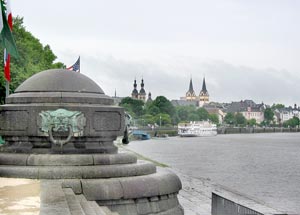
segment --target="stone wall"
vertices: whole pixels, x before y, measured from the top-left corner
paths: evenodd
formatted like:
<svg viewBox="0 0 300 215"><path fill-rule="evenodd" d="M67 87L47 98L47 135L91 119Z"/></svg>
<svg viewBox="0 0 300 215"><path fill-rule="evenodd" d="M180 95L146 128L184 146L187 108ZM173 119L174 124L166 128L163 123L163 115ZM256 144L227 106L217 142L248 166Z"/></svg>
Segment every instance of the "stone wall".
<svg viewBox="0 0 300 215"><path fill-rule="evenodd" d="M218 128L217 132L219 133L217 134L239 134L256 133L267 133L284 132L300 132L300 128L241 128L233 127L229 127L227 128Z"/></svg>

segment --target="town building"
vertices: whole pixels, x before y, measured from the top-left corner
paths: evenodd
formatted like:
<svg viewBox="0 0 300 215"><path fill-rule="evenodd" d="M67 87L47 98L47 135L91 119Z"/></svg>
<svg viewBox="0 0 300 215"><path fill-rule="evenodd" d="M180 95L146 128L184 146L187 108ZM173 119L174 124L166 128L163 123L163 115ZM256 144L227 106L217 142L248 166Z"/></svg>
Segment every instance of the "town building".
<svg viewBox="0 0 300 215"><path fill-rule="evenodd" d="M216 105L212 102L208 104L204 104L203 108L210 114L216 114L218 117L219 123L222 124L225 116L226 114L225 112L224 114L222 107Z"/></svg>
<svg viewBox="0 0 300 215"><path fill-rule="evenodd" d="M296 117L300 118L300 109L299 105L298 108L296 103L293 108L291 106L279 109L277 109L274 111L277 118L278 123L281 124L288 120L294 118L292 117Z"/></svg>
<svg viewBox="0 0 300 215"><path fill-rule="evenodd" d="M225 105L224 111L227 113L241 113L247 120L254 119L255 119L257 123L262 123L260 122L264 121L264 110L266 109L266 105L264 103L258 104L251 100L242 100L238 102L233 102L229 104Z"/></svg>

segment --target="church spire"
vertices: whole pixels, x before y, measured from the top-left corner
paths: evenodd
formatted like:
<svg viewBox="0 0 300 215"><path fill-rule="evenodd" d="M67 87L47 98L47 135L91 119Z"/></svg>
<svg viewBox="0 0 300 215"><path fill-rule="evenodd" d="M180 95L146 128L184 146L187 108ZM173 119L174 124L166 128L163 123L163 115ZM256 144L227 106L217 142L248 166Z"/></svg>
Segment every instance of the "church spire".
<svg viewBox="0 0 300 215"><path fill-rule="evenodd" d="M133 98L137 99L138 97L138 92L136 88L137 88L137 85L136 80L135 78L133 86L134 88L132 92L132 98Z"/></svg>
<svg viewBox="0 0 300 215"><path fill-rule="evenodd" d="M204 93L207 93L206 85L205 78L205 76L203 79L202 90L200 90Z"/></svg>
<svg viewBox="0 0 300 215"><path fill-rule="evenodd" d="M202 107L204 106L202 105L209 103L209 95L206 87L205 76L203 79L202 90L200 91L199 98L199 106Z"/></svg>
<svg viewBox="0 0 300 215"><path fill-rule="evenodd" d="M190 80L189 88L189 92L192 92L190 93L194 92L192 80L192 77Z"/></svg>
<svg viewBox="0 0 300 215"><path fill-rule="evenodd" d="M141 84L141 88L139 92L139 99L145 101L146 97L146 92L144 88L144 81L142 77Z"/></svg>
<svg viewBox="0 0 300 215"><path fill-rule="evenodd" d="M142 77L141 84L141 88L144 88L144 81Z"/></svg>
<svg viewBox="0 0 300 215"><path fill-rule="evenodd" d="M186 93L186 100L187 100L191 101L196 99L196 95L193 88L192 77L190 80L189 89Z"/></svg>

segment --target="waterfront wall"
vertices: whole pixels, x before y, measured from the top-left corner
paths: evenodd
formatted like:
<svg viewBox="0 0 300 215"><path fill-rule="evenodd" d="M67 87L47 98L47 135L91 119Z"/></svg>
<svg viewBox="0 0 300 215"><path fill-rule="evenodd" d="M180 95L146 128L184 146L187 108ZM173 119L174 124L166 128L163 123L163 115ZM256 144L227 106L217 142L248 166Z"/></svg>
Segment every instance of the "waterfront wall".
<svg viewBox="0 0 300 215"><path fill-rule="evenodd" d="M232 127L223 127L217 129L218 134L240 134L259 133L271 133L290 132L300 132L300 128L280 128L276 127L272 128L267 128L269 127L264 128L256 127L257 128L250 127L246 128ZM157 129L153 129L153 130L147 127L141 127L140 130L142 130L146 132L151 135L152 138L156 132L159 135L167 134L169 136L177 136L178 134L177 128L171 127L165 127Z"/></svg>
<svg viewBox="0 0 300 215"><path fill-rule="evenodd" d="M265 215L254 210L244 206L236 203L236 202L229 200L223 197L218 195L213 192L212 195L212 215Z"/></svg>
<svg viewBox="0 0 300 215"><path fill-rule="evenodd" d="M256 133L270 133L287 132L300 132L300 128L263 128L241 128L235 127L237 128L228 127L226 128L218 128L217 130L218 134L239 134Z"/></svg>

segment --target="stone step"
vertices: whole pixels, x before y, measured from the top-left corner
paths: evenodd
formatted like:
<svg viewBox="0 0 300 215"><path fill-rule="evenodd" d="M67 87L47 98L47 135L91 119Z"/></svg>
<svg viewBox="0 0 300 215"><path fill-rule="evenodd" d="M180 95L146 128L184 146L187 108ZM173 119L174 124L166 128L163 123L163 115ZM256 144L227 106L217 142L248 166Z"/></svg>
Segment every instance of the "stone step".
<svg viewBox="0 0 300 215"><path fill-rule="evenodd" d="M71 214L66 197L61 187L61 182L43 181L41 183L41 190L40 199L41 197L40 215L71 215Z"/></svg>
<svg viewBox="0 0 300 215"><path fill-rule="evenodd" d="M109 208L105 206L101 206L101 207L103 210L104 211L105 211L107 215L118 215L120 214L116 212L112 212Z"/></svg>
<svg viewBox="0 0 300 215"><path fill-rule="evenodd" d="M116 215L112 213L109 209L105 207L101 207L94 201L89 201L90 206L91 206L97 215Z"/></svg>
<svg viewBox="0 0 300 215"><path fill-rule="evenodd" d="M156 168L154 164L146 161L140 161L136 163L130 164L101 165L75 166L22 166L6 165L2 165L0 158L0 167L1 177L31 178L36 179L75 179L73 178L82 179L112 178L119 177L127 177L145 175L152 174L156 172Z"/></svg>
<svg viewBox="0 0 300 215"><path fill-rule="evenodd" d="M76 197L78 200L81 206L84 211L85 215L119 215L119 214L115 212L111 212L107 207L100 206L94 201L87 201L87 199L82 194L80 195L76 195Z"/></svg>
<svg viewBox="0 0 300 215"><path fill-rule="evenodd" d="M83 196L85 195L80 194L82 195L78 195L76 196L78 200L86 215L97 215L93 208L90 206L89 201L87 201L85 197Z"/></svg>
<svg viewBox="0 0 300 215"><path fill-rule="evenodd" d="M62 188L61 182L57 181L58 182L50 181L41 181L41 200L40 215L119 215L118 213L112 212L106 207L99 206L95 201L89 201L81 194L77 196L71 188Z"/></svg>
<svg viewBox="0 0 300 215"><path fill-rule="evenodd" d="M82 207L81 206L79 199L77 198L75 194L71 188L63 188L63 192L64 192L71 215L86 215Z"/></svg>
<svg viewBox="0 0 300 215"><path fill-rule="evenodd" d="M14 156L11 156L11 153L1 153L0 160L0 165L7 165L30 166L78 166L107 165L126 164L130 164L137 163L137 158L134 154L126 152L127 153L107 154L14 154Z"/></svg>

